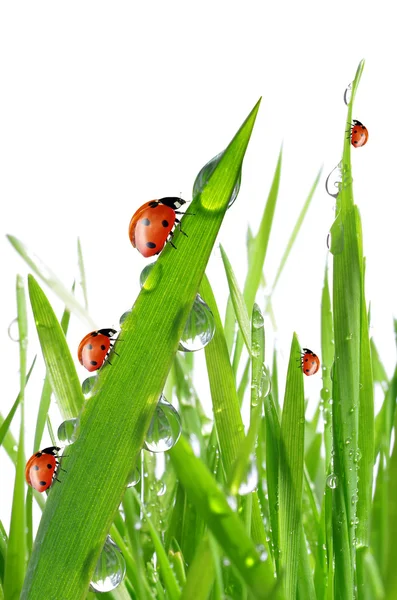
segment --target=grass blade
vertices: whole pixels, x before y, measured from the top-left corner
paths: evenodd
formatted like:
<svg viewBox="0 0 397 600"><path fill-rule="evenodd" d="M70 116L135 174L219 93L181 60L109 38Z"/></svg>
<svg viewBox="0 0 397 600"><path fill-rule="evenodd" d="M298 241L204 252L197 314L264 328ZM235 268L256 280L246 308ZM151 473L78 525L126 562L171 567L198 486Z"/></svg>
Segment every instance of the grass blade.
<svg viewBox="0 0 397 600"><path fill-rule="evenodd" d="M84 300L84 304L86 311L88 308L88 298L86 280L85 268L84 263L81 245L80 239L79 237L77 241L78 259L78 263L80 276L80 280L79 282L81 286L83 292Z"/></svg>
<svg viewBox="0 0 397 600"><path fill-rule="evenodd" d="M284 580L286 600L296 599L299 563L299 556L301 549L302 521L301 513L304 457L304 433L305 415L303 377L301 369L297 367L297 359L300 355L301 349L296 334L294 334L291 347L281 424L280 437L279 478L279 523L281 558L281 564L285 579Z"/></svg>
<svg viewBox="0 0 397 600"><path fill-rule="evenodd" d="M167 244L144 284L131 312L124 323L120 334L123 341L119 356L115 356L110 367L103 369L99 376L98 392L85 404L80 417L80 430L78 440L69 448L65 466L67 473L61 485L52 487L40 525L28 569L21 600L40 600L44 597L58 596L65 600L76 600L85 594L100 552L125 490L129 474L134 466L165 383L186 322L225 213L230 196L236 182L259 108L257 104L227 148L202 192L192 202L191 211L196 217L182 220L185 237L178 231L174 237L176 250ZM35 285L36 305L45 305L43 300ZM56 342L52 338L46 341L51 345Z"/></svg>
<svg viewBox="0 0 397 600"><path fill-rule="evenodd" d="M196 600L207 600L211 591L214 582L215 572L214 562L211 548L208 537L205 537L198 548L193 561L190 566L187 578L181 594L181 600L190 600L193 598Z"/></svg>

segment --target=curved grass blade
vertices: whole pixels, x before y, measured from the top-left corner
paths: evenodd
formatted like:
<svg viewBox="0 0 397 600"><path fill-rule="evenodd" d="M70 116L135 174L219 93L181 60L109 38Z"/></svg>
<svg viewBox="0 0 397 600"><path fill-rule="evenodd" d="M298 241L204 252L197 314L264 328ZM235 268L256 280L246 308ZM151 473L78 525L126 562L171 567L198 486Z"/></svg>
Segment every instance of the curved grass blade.
<svg viewBox="0 0 397 600"><path fill-rule="evenodd" d="M304 435L305 415L303 377L301 369L297 367L296 358L300 356L301 349L296 334L294 334L291 347L280 432L279 485L279 523L281 558L281 565L284 576L284 581L286 600L296 599L299 564L299 556L301 551L302 517L301 513L304 464Z"/></svg>
<svg viewBox="0 0 397 600"><path fill-rule="evenodd" d="M71 355L61 326L47 298L33 276L29 276L28 280L30 299L48 376L53 392L57 399L61 413L64 419L68 419L77 417L83 404L84 399L82 394L81 387Z"/></svg>
<svg viewBox="0 0 397 600"><path fill-rule="evenodd" d="M65 600L76 600L85 594L100 552L125 490L129 474L134 466L165 383L186 322L225 213L229 199L238 176L260 104L257 104L227 148L201 194L194 198L191 207L194 218L182 218L183 228L188 237L177 231L173 240L177 250L167 244L157 260L122 328L120 336L124 340L118 356L114 356L111 367L101 370L97 393L86 403L80 416L79 438L69 448L64 464L67 474L59 485L51 489L37 535L36 542L29 564L21 600L40 600L44 597L58 596ZM45 342L51 344L56 341L51 338ZM36 305L40 294L36 291Z"/></svg>
<svg viewBox="0 0 397 600"><path fill-rule="evenodd" d="M95 325L87 311L81 305L65 286L61 282L51 269L48 268L39 257L32 252L19 240L15 236L7 235L9 242L37 276L41 278L50 288L65 304L72 312L88 325L90 329L95 329Z"/></svg>
<svg viewBox="0 0 397 600"><path fill-rule="evenodd" d="M226 554L233 563L248 586L254 598L268 598L274 586L274 579L272 570L269 561L262 563L253 542L248 536L240 519L229 506L225 496L208 470L202 462L195 457L192 450L182 436L176 446L170 450L171 458L179 479L184 487L191 501L207 524Z"/></svg>
<svg viewBox="0 0 397 600"><path fill-rule="evenodd" d="M12 505L12 510L4 577L4 597L12 599L19 598L24 580L26 565L25 503L24 495L25 489L25 471L24 432L25 425L24 416L24 396L26 381L27 341L27 318L25 292L22 276L17 275L17 307L19 336L20 372L20 409L21 413L19 438L17 456L16 472Z"/></svg>
<svg viewBox="0 0 397 600"><path fill-rule="evenodd" d="M12 421L21 400L21 394L19 393L16 399L7 416L1 423L0 430L0 446L1 446L6 435L9 430ZM35 356L32 363L30 368L26 376L26 385L28 382L31 374L35 364L36 360L36 356Z"/></svg>
<svg viewBox="0 0 397 600"><path fill-rule="evenodd" d="M83 292L84 300L84 304L86 311L88 308L88 298L86 280L85 268L84 263L81 245L80 238L77 239L78 262L80 276L80 280L79 282L81 286Z"/></svg>

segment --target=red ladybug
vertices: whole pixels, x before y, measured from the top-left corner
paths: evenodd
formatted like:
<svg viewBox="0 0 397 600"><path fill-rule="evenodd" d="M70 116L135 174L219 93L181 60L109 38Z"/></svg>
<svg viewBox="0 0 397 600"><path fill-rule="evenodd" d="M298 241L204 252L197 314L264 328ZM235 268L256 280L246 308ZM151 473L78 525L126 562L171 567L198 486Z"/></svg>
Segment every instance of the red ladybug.
<svg viewBox="0 0 397 600"><path fill-rule="evenodd" d="M165 198L150 201L141 206L134 214L131 219L129 226L129 235L132 245L145 257L150 257L159 254L168 240L175 247L172 243L173 230L175 223L181 224L175 214L181 214L176 210L186 203L183 199L175 197L165 197Z"/></svg>
<svg viewBox="0 0 397 600"><path fill-rule="evenodd" d="M301 359L301 365L303 373L307 376L314 375L319 369L320 365L320 361L317 355L307 348L302 348L303 353Z"/></svg>
<svg viewBox="0 0 397 600"><path fill-rule="evenodd" d="M80 343L78 349L78 360L87 370L91 372L99 369L103 365L111 347L112 347L111 338L117 333L116 330L110 329L101 329L87 334Z"/></svg>
<svg viewBox="0 0 397 600"><path fill-rule="evenodd" d="M28 461L25 468L25 478L28 484L41 493L49 488L56 477L55 471L59 464L57 460L59 447L48 447L34 454Z"/></svg>
<svg viewBox="0 0 397 600"><path fill-rule="evenodd" d="M354 147L360 147L365 145L368 140L368 131L366 127L359 121L353 119L353 124L350 131L351 143Z"/></svg>

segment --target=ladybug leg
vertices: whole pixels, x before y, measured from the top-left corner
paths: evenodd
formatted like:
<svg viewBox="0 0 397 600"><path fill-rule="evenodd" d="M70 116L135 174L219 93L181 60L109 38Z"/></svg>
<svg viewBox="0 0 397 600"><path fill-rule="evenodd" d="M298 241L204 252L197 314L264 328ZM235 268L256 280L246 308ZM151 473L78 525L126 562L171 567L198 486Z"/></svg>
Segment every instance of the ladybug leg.
<svg viewBox="0 0 397 600"><path fill-rule="evenodd" d="M179 227L180 232L187 237L189 236L181 229L181 225L180 220L176 218L175 221L176 222L178 227Z"/></svg>
<svg viewBox="0 0 397 600"><path fill-rule="evenodd" d="M184 212L178 211L174 211L176 215L177 214L178 214L190 216L195 216L195 213Z"/></svg>
<svg viewBox="0 0 397 600"><path fill-rule="evenodd" d="M171 231L168 236L167 238L167 242L175 249L177 249L177 248L174 244L172 240L174 233L175 232Z"/></svg>

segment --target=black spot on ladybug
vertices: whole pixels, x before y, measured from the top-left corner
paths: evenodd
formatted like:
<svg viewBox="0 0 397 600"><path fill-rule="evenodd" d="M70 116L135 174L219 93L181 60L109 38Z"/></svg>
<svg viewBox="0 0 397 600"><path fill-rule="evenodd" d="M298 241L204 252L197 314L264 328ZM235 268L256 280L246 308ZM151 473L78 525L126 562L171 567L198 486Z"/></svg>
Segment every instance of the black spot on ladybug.
<svg viewBox="0 0 397 600"><path fill-rule="evenodd" d="M105 350L106 348L106 346L102 344L101 346L101 350Z"/></svg>
<svg viewBox="0 0 397 600"><path fill-rule="evenodd" d="M309 369L305 369L305 372L309 372Z"/></svg>
<svg viewBox="0 0 397 600"><path fill-rule="evenodd" d="M52 465L51 464L47 464L47 468L50 469L52 469Z"/></svg>
<svg viewBox="0 0 397 600"><path fill-rule="evenodd" d="M93 348L92 344L87 344L86 348L89 350L91 350Z"/></svg>
<svg viewBox="0 0 397 600"><path fill-rule="evenodd" d="M355 144L357 144L357 141L352 142Z"/></svg>
<svg viewBox="0 0 397 600"><path fill-rule="evenodd" d="M94 366L96 366L98 364L97 361L90 361L90 364Z"/></svg>
<svg viewBox="0 0 397 600"><path fill-rule="evenodd" d="M35 471L39 470L39 467L36 465L34 465L33 468Z"/></svg>
<svg viewBox="0 0 397 600"><path fill-rule="evenodd" d="M156 246L156 244L152 242L147 242L146 245L146 247L151 248L155 248Z"/></svg>
<svg viewBox="0 0 397 600"><path fill-rule="evenodd" d="M141 220L141 223L146 226L149 226L150 224L150 220L147 218L145 218Z"/></svg>
<svg viewBox="0 0 397 600"><path fill-rule="evenodd" d="M168 221L167 220L163 220L162 222L162 226L164 227L168 227L169 225Z"/></svg>
<svg viewBox="0 0 397 600"><path fill-rule="evenodd" d="M304 362L308 362L308 358L306 358L305 357Z"/></svg>
<svg viewBox="0 0 397 600"><path fill-rule="evenodd" d="M48 482L43 481L41 481L39 482L41 486L47 485L45 484Z"/></svg>

